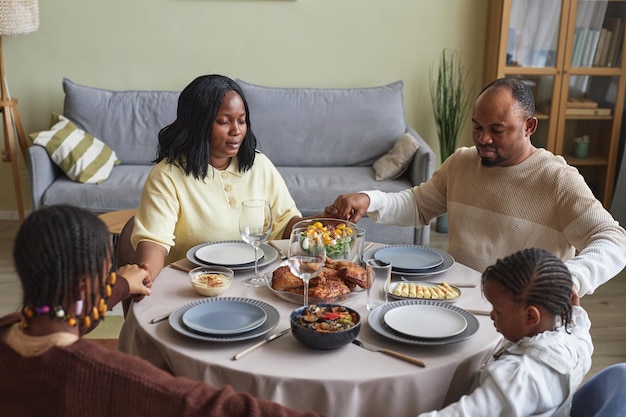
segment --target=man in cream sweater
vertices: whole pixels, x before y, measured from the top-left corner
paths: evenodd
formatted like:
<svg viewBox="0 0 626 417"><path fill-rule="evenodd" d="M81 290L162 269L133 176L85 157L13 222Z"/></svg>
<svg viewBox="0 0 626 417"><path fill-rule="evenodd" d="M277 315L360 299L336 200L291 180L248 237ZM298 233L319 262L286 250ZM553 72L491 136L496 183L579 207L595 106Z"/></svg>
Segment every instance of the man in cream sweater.
<svg viewBox="0 0 626 417"><path fill-rule="evenodd" d="M576 168L568 165L563 157L554 155L545 149L532 146L531 137L537 127L533 94L529 87L519 80L504 78L494 81L486 87L475 101L472 115L474 147L461 147L443 163L430 180L416 187L396 193L372 191L340 195L325 213L356 222L365 214L379 223L420 227L442 214L448 213L449 242L448 251L457 261L481 272L497 260L524 248L539 247L547 250L566 262L580 296L593 293L596 288L620 272L626 264L626 232L596 198Z"/></svg>

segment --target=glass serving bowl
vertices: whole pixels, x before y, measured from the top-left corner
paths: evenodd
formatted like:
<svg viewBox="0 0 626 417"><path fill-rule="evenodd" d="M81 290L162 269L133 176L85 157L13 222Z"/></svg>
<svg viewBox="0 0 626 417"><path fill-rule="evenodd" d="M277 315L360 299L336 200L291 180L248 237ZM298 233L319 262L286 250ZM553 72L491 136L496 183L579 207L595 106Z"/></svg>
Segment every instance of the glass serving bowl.
<svg viewBox="0 0 626 417"><path fill-rule="evenodd" d="M307 228L311 231L322 233L326 248L326 255L332 259L354 260L357 255L355 245L357 238L358 227L353 223L345 220L330 218L315 218L300 221L293 226L293 229L298 228Z"/></svg>

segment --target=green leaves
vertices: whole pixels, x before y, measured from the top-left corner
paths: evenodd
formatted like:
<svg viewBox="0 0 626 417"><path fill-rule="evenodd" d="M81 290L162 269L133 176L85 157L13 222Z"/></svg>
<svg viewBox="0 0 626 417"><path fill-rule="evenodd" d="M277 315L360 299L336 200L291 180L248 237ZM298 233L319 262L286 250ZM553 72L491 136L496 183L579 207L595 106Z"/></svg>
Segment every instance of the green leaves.
<svg viewBox="0 0 626 417"><path fill-rule="evenodd" d="M457 146L458 140L470 102L470 96L465 93L465 86L468 76L468 72L462 63L457 50L443 49L436 76L435 77L431 68L430 86L431 100L436 124L440 147L440 154L442 162L453 153Z"/></svg>

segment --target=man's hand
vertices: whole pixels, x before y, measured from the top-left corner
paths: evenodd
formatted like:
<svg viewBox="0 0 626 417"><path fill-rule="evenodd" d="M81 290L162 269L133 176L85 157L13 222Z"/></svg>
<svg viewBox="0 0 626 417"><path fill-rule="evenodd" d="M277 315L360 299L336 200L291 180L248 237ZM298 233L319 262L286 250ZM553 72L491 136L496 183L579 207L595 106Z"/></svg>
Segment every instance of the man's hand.
<svg viewBox="0 0 626 417"><path fill-rule="evenodd" d="M580 306L580 298L577 292L576 286L574 285L573 284L572 291L572 297L571 301L572 305L575 305Z"/></svg>
<svg viewBox="0 0 626 417"><path fill-rule="evenodd" d="M344 194L339 196L331 206L326 206L324 214L327 215L340 219L344 219L352 222L357 223L366 212L370 203L369 195L362 193L354 193L352 194Z"/></svg>

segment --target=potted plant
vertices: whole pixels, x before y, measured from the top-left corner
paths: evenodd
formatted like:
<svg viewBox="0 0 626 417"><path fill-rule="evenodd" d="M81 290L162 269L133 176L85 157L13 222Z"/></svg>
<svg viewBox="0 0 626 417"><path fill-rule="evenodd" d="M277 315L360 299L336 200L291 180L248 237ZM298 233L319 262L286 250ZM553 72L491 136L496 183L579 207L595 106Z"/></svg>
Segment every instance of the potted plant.
<svg viewBox="0 0 626 417"><path fill-rule="evenodd" d="M430 84L430 91L434 117L436 122L440 151L441 163L456 150L460 133L465 121L470 102L470 94L466 92L466 83L468 76L468 72L461 60L457 50L443 49L436 74L431 69ZM437 219L437 226L436 230L443 233L447 233L447 213Z"/></svg>

